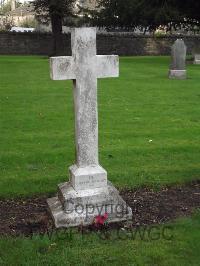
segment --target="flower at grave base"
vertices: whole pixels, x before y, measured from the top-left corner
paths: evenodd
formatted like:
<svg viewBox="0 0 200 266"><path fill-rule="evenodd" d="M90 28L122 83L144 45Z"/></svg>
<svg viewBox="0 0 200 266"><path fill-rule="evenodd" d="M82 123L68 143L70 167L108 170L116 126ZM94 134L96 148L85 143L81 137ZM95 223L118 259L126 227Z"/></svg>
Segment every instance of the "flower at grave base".
<svg viewBox="0 0 200 266"><path fill-rule="evenodd" d="M95 217L94 222L95 226L100 226L104 225L106 221L108 218L108 213L103 214L105 215L99 215Z"/></svg>

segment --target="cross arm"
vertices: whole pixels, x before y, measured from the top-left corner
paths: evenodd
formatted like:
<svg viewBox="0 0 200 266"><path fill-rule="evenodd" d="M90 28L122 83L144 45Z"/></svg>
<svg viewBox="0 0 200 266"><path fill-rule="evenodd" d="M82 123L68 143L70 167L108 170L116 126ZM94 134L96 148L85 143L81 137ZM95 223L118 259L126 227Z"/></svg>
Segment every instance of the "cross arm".
<svg viewBox="0 0 200 266"><path fill-rule="evenodd" d="M51 79L56 80L62 80L75 79L75 66L74 62L73 57L69 56L61 56L57 57L51 57L50 60L50 71Z"/></svg>
<svg viewBox="0 0 200 266"><path fill-rule="evenodd" d="M97 77L100 78L114 77L118 77L119 75L119 57L116 55L97 55Z"/></svg>

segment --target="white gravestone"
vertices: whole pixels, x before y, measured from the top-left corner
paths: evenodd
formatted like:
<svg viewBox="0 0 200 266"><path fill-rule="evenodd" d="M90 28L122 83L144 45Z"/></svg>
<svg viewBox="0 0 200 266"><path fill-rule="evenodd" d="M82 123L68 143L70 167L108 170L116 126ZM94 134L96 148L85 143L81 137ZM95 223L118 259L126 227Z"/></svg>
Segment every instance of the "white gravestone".
<svg viewBox="0 0 200 266"><path fill-rule="evenodd" d="M200 51L199 53L195 53L194 58L194 64L198 64L199 66L200 62Z"/></svg>
<svg viewBox="0 0 200 266"><path fill-rule="evenodd" d="M173 45L172 47L171 56L171 64L169 74L169 78L174 79L186 79L186 55L187 49L185 44L183 40L181 39L177 39Z"/></svg>
<svg viewBox="0 0 200 266"><path fill-rule="evenodd" d="M97 99L97 78L115 77L119 77L119 61L118 56L112 55L96 55L96 28L76 28L72 30L71 38L72 48L72 56L54 57L50 58L51 78L54 80L73 80L74 88L75 129L76 149L76 163L69 168L70 179L69 182L58 185L58 196L47 200L56 227L66 227L91 224L96 216L101 215L108 214L108 222L124 221L132 218L132 210L126 204L117 191L107 179L107 172L99 165L98 152L98 122Z"/></svg>

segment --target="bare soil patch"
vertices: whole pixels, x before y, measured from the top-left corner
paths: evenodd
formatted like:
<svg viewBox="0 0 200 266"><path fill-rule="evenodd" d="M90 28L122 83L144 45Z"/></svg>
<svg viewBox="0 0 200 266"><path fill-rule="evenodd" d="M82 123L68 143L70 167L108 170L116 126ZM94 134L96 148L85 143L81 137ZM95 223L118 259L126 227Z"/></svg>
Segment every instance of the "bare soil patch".
<svg viewBox="0 0 200 266"><path fill-rule="evenodd" d="M158 191L148 188L141 188L133 190L122 190L121 194L124 199L133 210L133 226L149 225L156 224L161 224L179 217L188 216L196 209L200 207L200 181L197 181L190 184L186 184L182 186L177 186L165 187ZM47 197L45 195L40 197L11 199L6 199L0 200L0 235L9 235L14 236L21 235L30 236L34 233L40 233L42 234L53 228L53 224L50 216L49 215L46 201ZM122 225L120 224L111 224L108 228L115 228Z"/></svg>

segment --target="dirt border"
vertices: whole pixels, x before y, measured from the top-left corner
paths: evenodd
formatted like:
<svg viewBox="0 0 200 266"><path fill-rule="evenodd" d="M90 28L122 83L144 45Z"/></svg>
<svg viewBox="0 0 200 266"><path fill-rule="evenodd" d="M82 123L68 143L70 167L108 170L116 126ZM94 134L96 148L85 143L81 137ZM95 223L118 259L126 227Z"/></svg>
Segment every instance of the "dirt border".
<svg viewBox="0 0 200 266"><path fill-rule="evenodd" d="M200 208L200 180L180 186L179 185L163 188L158 191L148 188L140 188L132 190L122 190L120 193L129 206L133 209L133 216L132 227L136 226L157 224L161 224L179 217L189 216L195 209ZM46 195L41 197L10 199L0 200L0 235L18 236L19 235L30 236L34 233L44 233L53 228L53 223L47 211ZM113 228L121 226L121 224L112 224L108 227Z"/></svg>

